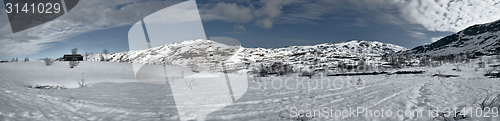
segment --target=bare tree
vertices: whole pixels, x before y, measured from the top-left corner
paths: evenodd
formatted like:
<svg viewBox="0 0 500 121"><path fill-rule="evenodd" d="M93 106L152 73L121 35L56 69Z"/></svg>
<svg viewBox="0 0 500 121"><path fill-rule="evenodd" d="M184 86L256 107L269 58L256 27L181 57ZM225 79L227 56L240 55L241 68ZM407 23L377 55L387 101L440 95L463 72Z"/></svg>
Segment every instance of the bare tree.
<svg viewBox="0 0 500 121"><path fill-rule="evenodd" d="M188 61L187 67L188 67L194 72L199 72L199 67L200 69L199 65L197 65L196 61Z"/></svg>
<svg viewBox="0 0 500 121"><path fill-rule="evenodd" d="M87 52L85 52L85 57L84 55L85 61L88 61L88 56L91 55Z"/></svg>
<svg viewBox="0 0 500 121"><path fill-rule="evenodd" d="M108 61L107 58L107 54L108 56L109 52L107 49L104 49L100 56L100 61Z"/></svg>
<svg viewBox="0 0 500 121"><path fill-rule="evenodd" d="M183 78L184 78L184 74L182 70L180 77Z"/></svg>
<svg viewBox="0 0 500 121"><path fill-rule="evenodd" d="M300 77L301 76L309 77L311 79L316 73L313 71L309 71L305 70L307 71L303 71L300 73Z"/></svg>
<svg viewBox="0 0 500 121"><path fill-rule="evenodd" d="M343 61L339 61L337 67L337 68L339 72L340 73L344 73L345 71L344 70L346 66L346 65Z"/></svg>
<svg viewBox="0 0 500 121"><path fill-rule="evenodd" d="M48 58L47 58L42 61L44 61L46 66L51 66L52 65L54 61L52 59Z"/></svg>
<svg viewBox="0 0 500 121"><path fill-rule="evenodd" d="M500 63L500 55L496 55L495 57L498 63L499 61Z"/></svg>
<svg viewBox="0 0 500 121"><path fill-rule="evenodd" d="M481 62L478 62L478 67L481 68L485 68L485 64L486 66L485 61L484 63L481 57L479 57L479 61Z"/></svg>
<svg viewBox="0 0 500 121"><path fill-rule="evenodd" d="M30 61L28 57L27 56L24 60L24 62L29 62Z"/></svg>
<svg viewBox="0 0 500 121"><path fill-rule="evenodd" d="M186 85L189 89L193 89L200 83L198 83L191 79L189 82L187 79L184 79Z"/></svg>
<svg viewBox="0 0 500 121"><path fill-rule="evenodd" d="M82 73L82 78L81 80L78 80L78 84L80 88L87 87L91 86L89 85L91 84L83 82L86 80L83 78L84 77L84 73Z"/></svg>
<svg viewBox="0 0 500 121"><path fill-rule="evenodd" d="M71 58L70 59L70 63L69 61L70 68L72 68L76 67L79 63L77 60L77 58L73 57ZM77 48L75 48L70 51L72 51L72 55L77 55Z"/></svg>
<svg viewBox="0 0 500 121"><path fill-rule="evenodd" d="M102 53L101 55L100 53L99 57L99 61L105 61L105 59Z"/></svg>
<svg viewBox="0 0 500 121"><path fill-rule="evenodd" d="M76 49L78 48L75 48L71 50L72 54L72 55L76 55L78 50Z"/></svg>
<svg viewBox="0 0 500 121"><path fill-rule="evenodd" d="M360 71L365 72L368 70L367 67L366 63L364 58L363 58L359 60L356 67L356 71Z"/></svg>
<svg viewBox="0 0 500 121"><path fill-rule="evenodd" d="M430 62L427 57L423 56L425 57L421 57L419 61L420 66L427 66L431 63Z"/></svg>

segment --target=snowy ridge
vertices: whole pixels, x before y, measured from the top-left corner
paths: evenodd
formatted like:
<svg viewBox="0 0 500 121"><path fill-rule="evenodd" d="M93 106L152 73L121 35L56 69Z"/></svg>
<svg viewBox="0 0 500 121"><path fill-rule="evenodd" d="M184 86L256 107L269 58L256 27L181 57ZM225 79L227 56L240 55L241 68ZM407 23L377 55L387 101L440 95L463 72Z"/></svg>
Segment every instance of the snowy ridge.
<svg viewBox="0 0 500 121"><path fill-rule="evenodd" d="M424 55L441 56L453 54L469 54L478 52L485 53L492 52L500 50L500 37L499 39L500 31L500 20L494 22L483 24L475 25L467 28L455 34L450 35L439 40L433 43L427 45L419 46L411 50L400 53L401 55L405 55L409 56L414 55Z"/></svg>
<svg viewBox="0 0 500 121"><path fill-rule="evenodd" d="M379 56L409 50L400 46L374 41L368 41L354 40L343 42L331 43L303 46L291 46L280 48L267 49L265 48L246 48L239 46L228 46L214 41L198 39L194 40L182 41L153 48L143 50L115 53L107 55L103 55L105 60L116 62L124 62L148 64L191 65L189 64L205 65L212 65L218 62L223 62L228 64L253 62L297 58L303 58L308 55L318 55L324 57L340 56L345 57L356 57ZM101 54L92 54L87 57L89 61L102 61Z"/></svg>
<svg viewBox="0 0 500 121"><path fill-rule="evenodd" d="M121 62L139 63L146 64L158 64L181 65L187 65L195 63L199 64L202 63L209 63L212 61L220 61L225 60L241 47L237 46L228 46L223 44L208 40L197 39L197 40L182 41L143 50L131 51L115 53L104 56L106 61ZM87 58L94 58L89 61L100 61L103 59L94 57L100 55L91 55Z"/></svg>
<svg viewBox="0 0 500 121"><path fill-rule="evenodd" d="M292 46L284 48L279 48L275 50L287 50L300 52L304 52L319 51L331 53L355 54L363 54L367 55L378 56L382 55L389 54L405 50L407 50L406 48L396 45L378 42L376 41L351 40L351 41L332 43L319 44L315 45L305 46Z"/></svg>
<svg viewBox="0 0 500 121"><path fill-rule="evenodd" d="M279 60L283 60L289 62L300 63L308 61L311 61L311 59L323 61L334 61L339 60L342 58L352 58L352 59L368 57L375 57L407 50L409 50L405 48L400 46L374 41L370 41L352 40L351 41L332 43L327 43L314 45L302 46L291 46L280 48L269 49L261 48L245 48L243 53L237 53L235 57L231 58L239 58L239 60L243 60L246 62L259 62Z"/></svg>

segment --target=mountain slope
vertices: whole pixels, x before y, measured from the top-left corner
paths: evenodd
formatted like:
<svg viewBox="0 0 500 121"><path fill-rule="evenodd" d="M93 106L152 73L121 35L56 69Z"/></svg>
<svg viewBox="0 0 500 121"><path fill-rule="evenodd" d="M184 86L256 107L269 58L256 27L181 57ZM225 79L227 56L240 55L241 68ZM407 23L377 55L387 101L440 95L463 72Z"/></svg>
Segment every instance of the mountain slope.
<svg viewBox="0 0 500 121"><path fill-rule="evenodd" d="M405 48L400 46L374 41L350 40L352 41L332 43L319 44L315 45L305 46L292 46L283 48L279 48L276 50L280 50L299 51L297 52L304 51L316 51L331 52L335 53L356 54L365 54L369 55L378 56L398 52L404 50L408 50Z"/></svg>
<svg viewBox="0 0 500 121"><path fill-rule="evenodd" d="M499 39L500 31L500 20L494 22L483 24L475 25L467 28L455 34L450 35L430 44L422 46L419 46L409 51L401 53L403 55L424 55L439 56L453 54L468 54L478 52L487 52L496 51L500 50L500 37Z"/></svg>
<svg viewBox="0 0 500 121"><path fill-rule="evenodd" d="M335 58L344 57L350 57L373 56L381 56L386 54L390 54L402 51L409 50L405 48L397 45L388 44L375 41L371 41L351 40L351 41L331 43L327 43L314 45L300 46L291 46L280 48L269 49L259 48L246 48L243 50L246 55L246 59L247 59L251 62L271 60L284 59L288 59L301 60L297 58L310 58L308 57L313 56L317 59ZM240 56L242 55L236 54Z"/></svg>
<svg viewBox="0 0 500 121"><path fill-rule="evenodd" d="M306 55L314 55L323 57L336 56L353 56L357 57L364 56L379 56L407 50L406 48L400 46L374 41L366 41L354 40L345 42L329 43L304 46L291 46L280 48L269 49L261 48L244 48L240 46L228 46L214 41L197 39L199 40L182 41L144 50L123 52L104 55L101 59L100 54L89 55L88 60L93 61L107 60L117 62L125 62L149 64L164 64L179 65L202 64L212 65L217 62L232 63L241 63L273 60L295 58L305 58Z"/></svg>
<svg viewBox="0 0 500 121"><path fill-rule="evenodd" d="M131 51L110 54L106 56L109 61L120 62L129 62L133 63L154 64L184 65L195 63L209 63L212 61L222 61L233 55L241 46L228 46L223 44L208 40L203 40L199 39L197 40L183 41L143 50Z"/></svg>

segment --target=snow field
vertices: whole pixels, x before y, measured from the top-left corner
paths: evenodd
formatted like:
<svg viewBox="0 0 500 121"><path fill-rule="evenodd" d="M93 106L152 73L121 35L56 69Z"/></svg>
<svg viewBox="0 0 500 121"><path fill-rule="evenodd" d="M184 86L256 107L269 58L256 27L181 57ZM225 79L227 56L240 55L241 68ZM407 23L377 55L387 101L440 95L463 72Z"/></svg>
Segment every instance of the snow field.
<svg viewBox="0 0 500 121"><path fill-rule="evenodd" d="M423 74L348 76L327 77L315 76L311 79L307 77L298 77L296 73L283 77L254 77L246 75L244 70L228 75L233 93L231 97L224 74L217 72L184 73L184 78L169 76L170 89L163 84L143 83L135 79L131 64L125 63L101 62L82 62L76 68L70 69L66 62L56 62L51 66L45 66L43 62L0 63L0 120L147 120L172 120L176 119L191 120L293 120L292 115L298 114L297 110L322 110L325 106L330 110L345 110L363 108L373 111L377 110L392 111L393 115L389 117L366 116L364 112L357 117L328 115L330 116L301 117L307 120L373 120L377 121L394 120L411 120L415 121L444 120L443 117L433 117L428 114L429 110L441 109L437 113L443 113L445 108L456 109L469 108L475 110L467 112L468 116L464 120L496 121L500 119L491 113L490 117L484 117L485 111L481 117L476 116L475 109L479 107L488 92L493 96L500 94L500 80L483 76L486 70L491 69L490 65L498 64L498 62L488 64L486 68L477 68L477 60L468 64L447 64L437 67L411 67L400 70L425 70ZM400 110L404 111L411 110L423 111L422 117L400 117L395 114ZM31 89L26 86L45 84L66 86L70 89ZM77 88L77 80L84 78L92 86L83 88ZM437 73L455 75L460 76L448 78L432 76ZM334 86L327 88L328 82L319 82L326 78L334 82ZM457 65L463 71L452 71ZM447 120L455 120L452 115ZM362 86L357 85L361 78ZM317 84L325 87L312 86ZM236 102L231 102L234 96Z"/></svg>

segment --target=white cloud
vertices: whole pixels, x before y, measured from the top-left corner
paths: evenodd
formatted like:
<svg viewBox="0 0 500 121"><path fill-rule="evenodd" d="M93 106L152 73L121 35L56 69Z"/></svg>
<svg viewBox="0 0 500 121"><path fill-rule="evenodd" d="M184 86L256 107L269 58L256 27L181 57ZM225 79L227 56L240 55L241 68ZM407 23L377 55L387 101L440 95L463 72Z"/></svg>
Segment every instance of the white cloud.
<svg viewBox="0 0 500 121"><path fill-rule="evenodd" d="M408 31L410 36L415 37L413 38L423 39L427 38L427 34L421 32L415 31Z"/></svg>
<svg viewBox="0 0 500 121"><path fill-rule="evenodd" d="M148 24L174 24L179 23L196 22L200 21L200 16L197 8L196 3L187 3L190 2L194 2L192 1L187 1L189 2L180 3L173 6L169 7L164 10L162 10L155 12L155 16L151 16L147 17L144 21L148 21Z"/></svg>
<svg viewBox="0 0 500 121"><path fill-rule="evenodd" d="M214 12L222 14L223 17L228 17L232 18L227 20L233 20L237 22L248 22L252 20L253 18L252 12L250 8L239 6L235 3L231 3L219 2L221 3L217 3L213 9Z"/></svg>
<svg viewBox="0 0 500 121"><path fill-rule="evenodd" d="M445 36L441 37L431 37L431 42L435 42L443 38Z"/></svg>
<svg viewBox="0 0 500 121"><path fill-rule="evenodd" d="M456 32L466 28L467 27L476 24L491 22L500 19L500 0L455 0L451 1L447 0L411 0L413 1L400 2L402 14L404 15L407 20L415 23L420 24L430 31L449 31Z"/></svg>
<svg viewBox="0 0 500 121"><path fill-rule="evenodd" d="M238 31L246 31L246 27L245 29L244 25L234 25L234 26L233 30Z"/></svg>
<svg viewBox="0 0 500 121"><path fill-rule="evenodd" d="M258 8L254 7L253 3L248 6L244 6L233 3L220 2L212 6L208 5L208 7L204 7L200 8L202 18L204 21L217 20L222 20L231 22L242 23L255 22L256 25L263 28L271 28L275 20L282 15L284 6L290 5L298 2L298 0L262 0L254 4L257 4L263 7Z"/></svg>
<svg viewBox="0 0 500 121"><path fill-rule="evenodd" d="M311 43L314 42L310 40L296 39L281 39L284 40L293 42L306 43Z"/></svg>
<svg viewBox="0 0 500 121"><path fill-rule="evenodd" d="M258 20L256 24L261 27L264 28L269 29L267 28L271 28L273 25L273 21L269 19L265 18L267 19L259 20L259 22Z"/></svg>
<svg viewBox="0 0 500 121"><path fill-rule="evenodd" d="M258 1L239 1L238 4L233 3L219 2L215 4L209 4L201 5L200 9L202 18L205 21L220 20L231 22L244 23L253 23L263 28L270 28L275 24L291 23L294 24L316 24L315 20L320 20L325 19L325 15L334 13L337 10L342 10L347 9L355 11L369 11L376 8L376 6L384 5L384 2L378 2L371 0L338 0L340 1L322 0L313 1L305 0L262 0ZM360 23L363 21L357 21L359 25L356 26L364 26L368 23ZM286 7L286 13L284 10Z"/></svg>
<svg viewBox="0 0 500 121"><path fill-rule="evenodd" d="M375 12L381 15L362 18L378 21L381 23L388 23L400 25L408 25L408 22L421 25L426 29L430 31L442 31L457 32L471 25L491 22L500 19L500 0L334 0L318 0L314 1L304 0L262 0L258 1L240 0L236 3L243 3L240 5L221 2L204 8L202 19L206 21L213 20L223 20L243 23L252 22L261 27L266 28L274 24L291 23L295 24L298 23L315 24L315 21L324 19L329 14L337 14L338 11L360 13ZM286 13L282 10L288 6Z"/></svg>
<svg viewBox="0 0 500 121"><path fill-rule="evenodd" d="M270 18L275 18L282 14L282 11L283 7L297 2L297 0L261 0L261 1L264 5L265 6L255 12L254 14L257 16L261 16L264 15Z"/></svg>
<svg viewBox="0 0 500 121"><path fill-rule="evenodd" d="M130 0L124 0L108 1L104 2L100 0L81 0L78 5L66 14L56 19L30 29L15 33L12 33L8 18L5 12L0 12L0 56L15 56L33 54L45 49L51 47L50 43L59 41L88 32L120 26L137 22L141 18L174 3L177 3L182 0L174 1L152 1ZM180 10L178 15L188 13L194 11L184 11ZM182 21L173 21L176 22L184 22ZM119 6L123 6L120 8L116 8Z"/></svg>

